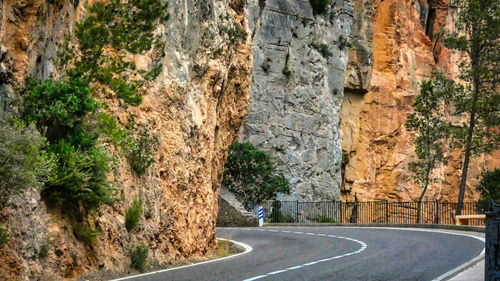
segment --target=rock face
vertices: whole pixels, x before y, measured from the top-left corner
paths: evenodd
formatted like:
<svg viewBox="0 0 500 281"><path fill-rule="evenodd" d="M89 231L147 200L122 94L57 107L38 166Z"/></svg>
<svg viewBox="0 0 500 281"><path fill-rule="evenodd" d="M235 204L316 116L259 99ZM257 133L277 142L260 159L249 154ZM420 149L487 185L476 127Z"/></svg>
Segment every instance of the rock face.
<svg viewBox="0 0 500 281"><path fill-rule="evenodd" d="M137 123L148 127L160 140L155 156L155 163L141 179L134 176L127 162L120 158L117 178L121 200L112 207L105 205L98 214L90 216L89 221L100 233L92 247L86 246L75 239L69 223L58 210L47 208L36 190L15 196L9 206L0 212L0 224L7 228L12 238L0 253L0 276L8 279L35 280L41 278L72 278L100 269L126 271L130 266L129 250L140 243L150 245L149 260L152 264L163 264L173 259L204 255L215 247L215 227L217 211L217 198L227 149L237 135L247 110L252 66L251 37L247 36L246 41L234 42L225 31L237 28L248 30L244 8L245 2L241 0L223 1L190 1L170 0L169 4L170 20L163 26L158 27L157 33L167 40L166 56L161 59L163 71L158 78L143 88L143 103L137 107L122 108L117 101L101 97L113 115L123 124L127 123L127 116L133 114ZM22 84L26 76L33 75L42 78L59 75L54 62L66 34L72 34L76 22L82 17L86 1L5 0L0 2L0 93L4 98L16 83ZM124 225L125 210L135 198L141 198L145 207L137 232L128 233ZM147 66L151 61L151 56L147 55L133 57L139 67ZM41 259L38 254L44 241L51 241L47 259Z"/></svg>
<svg viewBox="0 0 500 281"><path fill-rule="evenodd" d="M420 188L412 182L407 168L408 162L414 160L413 135L405 130L404 125L415 96L419 94L421 81L430 78L432 69L439 70L451 78L458 78L457 61L461 54L449 52L435 37L435 32L442 28L453 30L457 16L457 8L447 0L427 0L409 1L385 0L355 0L354 16L355 22L351 39L353 46L347 73L345 93L342 112L343 183L342 188L344 199L352 201L356 193L360 201L382 199L407 201L417 199L420 194ZM432 185L426 194L425 200L457 201L462 156L456 150L450 157L449 165L436 169L436 173L446 180L446 183ZM466 200L477 199L477 193L473 188L481 171L499 166L499 152L490 155L476 158L470 166Z"/></svg>
<svg viewBox="0 0 500 281"><path fill-rule="evenodd" d="M348 61L347 48L352 18L352 5L351 1L333 0L324 14L314 15L309 1L291 0L270 0L264 1L250 0L247 7L248 20L254 42L253 47L254 64L252 76L252 86L249 111L242 133L242 138L268 153L280 172L290 181L291 195L281 197L282 199L321 200L339 199L341 154L339 126L344 80L344 72Z"/></svg>

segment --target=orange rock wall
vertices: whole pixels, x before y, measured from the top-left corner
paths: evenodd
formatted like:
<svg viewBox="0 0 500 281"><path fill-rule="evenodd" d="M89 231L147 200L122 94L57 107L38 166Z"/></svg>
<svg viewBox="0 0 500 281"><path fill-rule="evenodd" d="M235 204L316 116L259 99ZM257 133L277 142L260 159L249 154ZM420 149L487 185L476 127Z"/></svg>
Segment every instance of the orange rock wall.
<svg viewBox="0 0 500 281"><path fill-rule="evenodd" d="M361 82L347 78L342 116L343 148L343 173L342 196L344 200L353 200L355 193L360 201L380 199L387 199L395 201L408 201L417 199L420 194L420 188L412 182L407 164L414 159L413 135L404 129L407 113L412 111L412 104L415 96L419 94L420 81L430 78L432 69L437 69L456 79L458 75L457 61L461 55L450 52L438 42L433 34L441 28L453 30L457 15L457 8L449 5L449 0L426 1L372 0L355 1L355 23L357 18L356 13L373 13L371 20L374 41L366 40L360 44L365 48L371 47L373 58L371 79L365 75ZM438 168L435 172L447 182L439 184L433 184L427 192L425 200L456 201L461 171L461 153L455 150L448 165ZM476 158L470 166L466 196L466 200L474 200L478 198L478 194L474 189L479 174L484 170L500 166L500 152L496 152L491 155ZM358 70L369 61L359 61L359 56L351 56L350 72L368 73L365 69ZM422 25L420 16L427 7L428 13ZM373 11L365 10L367 5L373 5ZM359 43L354 41L353 49L359 49Z"/></svg>

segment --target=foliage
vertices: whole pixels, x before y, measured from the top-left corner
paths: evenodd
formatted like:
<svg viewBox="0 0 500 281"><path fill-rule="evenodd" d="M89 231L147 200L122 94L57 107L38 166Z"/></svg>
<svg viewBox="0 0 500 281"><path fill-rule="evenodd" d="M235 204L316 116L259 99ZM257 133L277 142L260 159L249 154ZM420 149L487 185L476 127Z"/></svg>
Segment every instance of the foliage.
<svg viewBox="0 0 500 281"><path fill-rule="evenodd" d="M479 183L475 188L480 192L481 196L478 204L480 208L483 212L487 210L489 200L492 200L500 204L500 169L497 168L492 171L489 171L483 174Z"/></svg>
<svg viewBox="0 0 500 281"><path fill-rule="evenodd" d="M258 150L250 143L240 143L236 141L229 147L229 154L225 165L222 185L234 193L243 203L246 208L250 209L265 200L272 199L279 193L289 193L289 183L282 174L275 175L273 167L268 156L263 152Z"/></svg>
<svg viewBox="0 0 500 281"><path fill-rule="evenodd" d="M321 55L325 58L327 58L333 55L330 51L327 45L323 43L320 43L315 42L311 43L311 46L317 50L317 51L321 53Z"/></svg>
<svg viewBox="0 0 500 281"><path fill-rule="evenodd" d="M453 114L461 120L466 119L462 124L454 124L452 132L454 147L462 149L464 156L458 203L456 214L460 214L464 197L470 158L480 154L490 152L500 147L500 135L497 128L500 124L500 78L500 0L460 0L456 2L459 7L459 16L456 26L455 33L445 33L443 41L448 48L465 52L468 56L468 60L463 60L459 66L461 79L465 82L465 86L454 92L450 101L454 110Z"/></svg>
<svg viewBox="0 0 500 281"><path fill-rule="evenodd" d="M127 103L134 105L140 104L142 100L138 88L144 80L135 78L137 74L146 73L146 80L154 79L159 73L158 68L153 69L153 73L137 71L135 63L124 59L126 54L141 54L150 50L155 46L159 47L164 46L153 34L157 25L168 20L167 3L163 4L161 0L131 0L125 3L119 0L112 0L105 2L98 2L88 7L88 17L77 25L75 33L79 43L80 54L76 57L66 51L63 55L62 65L66 65L69 61L73 62L74 67L68 71L71 77L82 77L87 83L96 82L107 85L122 99ZM108 52L111 48L115 52Z"/></svg>
<svg viewBox="0 0 500 281"><path fill-rule="evenodd" d="M324 13L326 11L326 7L331 3L331 0L310 0L310 4L311 4L313 10L313 14L315 15Z"/></svg>
<svg viewBox="0 0 500 281"><path fill-rule="evenodd" d="M25 126L20 122L16 122L13 120L7 120L0 117L0 205L6 202L9 196L27 189L40 187L43 183L47 181L54 167L53 161L50 157L43 149L47 143L34 128Z"/></svg>
<svg viewBox="0 0 500 281"><path fill-rule="evenodd" d="M42 192L45 199L52 203L65 204L73 204L77 203L88 211L96 209L103 204L110 204L114 201L112 197L114 189L111 184L107 179L107 175L111 170L110 164L111 158L105 149L96 147L91 147L85 150L76 147L62 140L61 141L49 147L49 151L56 157L57 167L49 182L43 187Z"/></svg>
<svg viewBox="0 0 500 281"><path fill-rule="evenodd" d="M131 250L131 267L137 270L143 271L145 269L147 257L148 256L149 248L147 245L140 245L138 246L137 246Z"/></svg>
<svg viewBox="0 0 500 281"><path fill-rule="evenodd" d="M92 244L95 239L98 235L99 233L91 227L80 224L76 224L74 225L73 226L73 233L76 239L87 244Z"/></svg>
<svg viewBox="0 0 500 281"><path fill-rule="evenodd" d="M339 50L342 50L346 47L350 47L352 46L348 38L341 35L340 34L338 41L339 46L338 44L338 46Z"/></svg>
<svg viewBox="0 0 500 281"><path fill-rule="evenodd" d="M227 34L229 38L232 43L236 43L241 41L242 43L246 43L246 39L248 35L246 31L241 27L240 26L236 26L232 28L222 27L220 29L221 31Z"/></svg>
<svg viewBox="0 0 500 281"><path fill-rule="evenodd" d="M415 112L408 114L405 126L407 130L416 134L415 143L415 152L418 160L409 163L409 169L412 173L414 181L420 185L421 189L417 214L417 223L420 222L421 203L424 197L430 183L439 180L432 177L432 171L441 163L445 162L443 146L449 134L449 130L444 111L445 101L450 98L450 93L456 91L456 85L452 80L446 79L441 73L433 73L433 80L424 81L421 86L420 94L416 99L413 105Z"/></svg>
<svg viewBox="0 0 500 281"><path fill-rule="evenodd" d="M142 214L143 210L142 209L142 201L139 199L135 199L132 203L130 207L126 210L126 216L125 221L126 229L130 232L136 229L140 218Z"/></svg>
<svg viewBox="0 0 500 281"><path fill-rule="evenodd" d="M9 237L7 231L5 230L1 227L0 228L0 248L1 250L8 241Z"/></svg>
<svg viewBox="0 0 500 281"><path fill-rule="evenodd" d="M40 259L44 259L48 256L50 249L52 245L52 241L48 240L50 239L45 239L40 248L38 255Z"/></svg>
<svg viewBox="0 0 500 281"><path fill-rule="evenodd" d="M336 223L336 220L325 215L323 215L318 219L318 223Z"/></svg>
<svg viewBox="0 0 500 281"><path fill-rule="evenodd" d="M86 114L94 110L96 106L90 95L90 87L78 78L73 78L66 82L57 82L51 79L41 82L34 79L29 79L23 94L23 103L22 115L24 120L29 123L34 122L39 131L51 142L62 138L66 138L80 134L83 119ZM84 145L85 140L83 140L77 144Z"/></svg>
<svg viewBox="0 0 500 281"><path fill-rule="evenodd" d="M140 131L138 138L134 138L129 145L130 145L127 157L130 164L135 173L139 176L142 176L145 172L152 164L154 162L154 158L152 152L155 148L157 142L155 138L151 137L146 129Z"/></svg>
<svg viewBox="0 0 500 281"><path fill-rule="evenodd" d="M282 70L282 74L283 74L288 77L292 74L291 70L287 67L286 67Z"/></svg>

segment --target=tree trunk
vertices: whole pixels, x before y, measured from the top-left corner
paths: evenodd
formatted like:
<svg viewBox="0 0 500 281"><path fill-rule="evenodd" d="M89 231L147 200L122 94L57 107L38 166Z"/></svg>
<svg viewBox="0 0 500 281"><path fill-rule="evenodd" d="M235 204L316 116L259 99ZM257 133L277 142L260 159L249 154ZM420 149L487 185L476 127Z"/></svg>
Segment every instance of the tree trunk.
<svg viewBox="0 0 500 281"><path fill-rule="evenodd" d="M419 224L420 223L421 211L421 207L424 196L428 187L429 182L429 178L431 167L434 165L430 163L429 161L426 173L426 178L424 187L419 198L417 210L417 222L415 223Z"/></svg>
<svg viewBox="0 0 500 281"><path fill-rule="evenodd" d="M475 72L473 81L474 87L474 94L472 102L471 110L470 125L468 129L468 135L466 141L464 162L462 171L458 201L457 207L455 215L461 215L463 207L464 196L465 192L468 169L471 154L472 144L473 135L475 123L476 105L479 94L478 86L479 84L479 76ZM474 66L474 62L478 60L472 59L473 68Z"/></svg>

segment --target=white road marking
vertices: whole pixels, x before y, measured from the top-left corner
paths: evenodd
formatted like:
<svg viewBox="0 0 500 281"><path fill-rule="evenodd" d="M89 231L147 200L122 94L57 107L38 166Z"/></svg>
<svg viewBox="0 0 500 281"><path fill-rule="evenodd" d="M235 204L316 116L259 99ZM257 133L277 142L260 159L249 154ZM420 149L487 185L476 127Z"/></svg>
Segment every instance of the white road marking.
<svg viewBox="0 0 500 281"><path fill-rule="evenodd" d="M264 278L268 276L277 274L285 272L302 268L302 267L314 265L320 263L329 261L340 258L349 256L360 253L366 249L367 245L365 242L351 238L345 237L340 237L333 235L327 235L323 234L311 233L312 232L306 233L297 231L292 233L298 234L311 235L327 237L347 240L355 242L362 246L357 251L348 253L341 255L315 261L313 261L300 265L289 267L285 269L275 271L267 273L266 274L253 277L242 281L250 281L259 279ZM266 231L278 232L277 231L270 229ZM286 232L282 230L281 232ZM290 231L285 231L288 232Z"/></svg>
<svg viewBox="0 0 500 281"><path fill-rule="evenodd" d="M251 277L253 278L246 279L246 281L251 281L259 279L266 277L266 275L258 275L260 276Z"/></svg>
<svg viewBox="0 0 500 281"><path fill-rule="evenodd" d="M287 269L283 269L285 270L280 270L268 273L265 275L272 275L281 273L287 271Z"/></svg>
<svg viewBox="0 0 500 281"><path fill-rule="evenodd" d="M252 251L253 249L252 247L244 243L228 239L220 238L216 238L220 240L230 241L235 244L243 248L244 248L244 252L243 252L233 255L220 258L206 261L187 265L172 268L155 271L147 273L130 276L125 277L111 280L112 281L117 281L126 280L134 278L146 276L165 272L179 269L184 268L196 266L198 265L210 263L233 258L242 255L246 254Z"/></svg>
<svg viewBox="0 0 500 281"><path fill-rule="evenodd" d="M298 269L303 267L303 265L297 265L299 266L295 266L287 268L287 270L293 270Z"/></svg>

